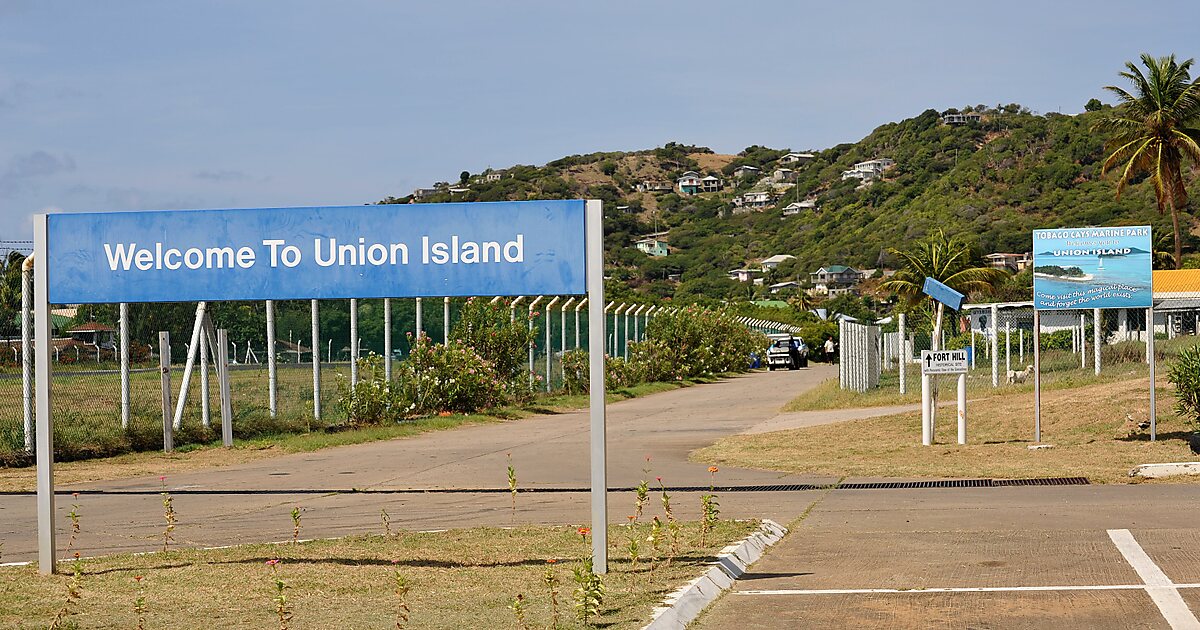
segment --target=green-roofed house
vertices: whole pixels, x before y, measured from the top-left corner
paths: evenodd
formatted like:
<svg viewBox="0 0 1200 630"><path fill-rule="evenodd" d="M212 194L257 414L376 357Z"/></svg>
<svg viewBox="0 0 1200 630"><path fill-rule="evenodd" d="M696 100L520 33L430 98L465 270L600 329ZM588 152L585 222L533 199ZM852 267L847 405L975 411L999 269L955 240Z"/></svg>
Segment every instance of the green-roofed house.
<svg viewBox="0 0 1200 630"><path fill-rule="evenodd" d="M810 273L810 279L816 293L835 295L849 291L863 280L863 274L859 270L843 265L830 265Z"/></svg>

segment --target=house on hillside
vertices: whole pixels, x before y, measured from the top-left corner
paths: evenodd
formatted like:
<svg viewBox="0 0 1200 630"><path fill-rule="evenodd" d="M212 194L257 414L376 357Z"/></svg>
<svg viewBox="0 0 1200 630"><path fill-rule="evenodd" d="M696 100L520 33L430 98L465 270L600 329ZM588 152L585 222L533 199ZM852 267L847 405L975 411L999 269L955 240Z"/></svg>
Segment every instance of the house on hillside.
<svg viewBox="0 0 1200 630"><path fill-rule="evenodd" d="M640 251L652 257L660 257L669 255L669 244L665 237L666 233L660 233L658 234L652 234L635 241L635 247Z"/></svg>
<svg viewBox="0 0 1200 630"><path fill-rule="evenodd" d="M765 259L760 262L763 271L765 272L776 268L785 261L795 259L795 255L779 254L778 255L774 255Z"/></svg>
<svg viewBox="0 0 1200 630"><path fill-rule="evenodd" d="M800 283L793 281L785 281L768 286L770 293L777 294L784 290L797 289L800 287Z"/></svg>
<svg viewBox="0 0 1200 630"><path fill-rule="evenodd" d="M485 174L485 182L495 182L500 180L503 175L503 171L490 171Z"/></svg>
<svg viewBox="0 0 1200 630"><path fill-rule="evenodd" d="M761 285L762 279L755 277L762 273L760 269L743 268L728 271L728 275L730 279L740 282L754 282Z"/></svg>
<svg viewBox="0 0 1200 630"><path fill-rule="evenodd" d="M701 178L701 192L716 192L722 189L724 185L723 180L713 175L709 175Z"/></svg>
<svg viewBox="0 0 1200 630"><path fill-rule="evenodd" d="M854 268L842 265L830 265L810 273L810 280L815 292L819 294L835 295L849 291L863 280L863 274Z"/></svg>
<svg viewBox="0 0 1200 630"><path fill-rule="evenodd" d="M988 267L1004 270L1008 271L1012 273L1017 273L1029 267L1032 263L1032 255L1029 253L1020 254L1010 253L994 253L983 256Z"/></svg>
<svg viewBox="0 0 1200 630"><path fill-rule="evenodd" d="M789 204L783 208L783 216L793 216L807 210L817 211L818 207L815 199L808 199L798 202L794 202Z"/></svg>
<svg viewBox="0 0 1200 630"><path fill-rule="evenodd" d="M412 194L413 199L419 201L437 194L442 190L435 188L416 188Z"/></svg>
<svg viewBox="0 0 1200 630"><path fill-rule="evenodd" d="M742 165L733 170L733 176L739 179L754 176L761 174L761 169L757 167L749 165Z"/></svg>
<svg viewBox="0 0 1200 630"><path fill-rule="evenodd" d="M881 158L857 163L849 170L843 172L841 177L843 180L855 178L867 182L880 178L885 171L891 168L895 165L894 161L888 158Z"/></svg>
<svg viewBox="0 0 1200 630"><path fill-rule="evenodd" d="M814 157L814 155L810 153L803 153L789 152L779 159L779 164L803 164L811 161Z"/></svg>
<svg viewBox="0 0 1200 630"><path fill-rule="evenodd" d="M742 207L753 208L764 208L772 203L774 196L770 191L751 191L740 196L740 204L735 200L735 205Z"/></svg>
<svg viewBox="0 0 1200 630"><path fill-rule="evenodd" d="M777 168L772 175L772 181L776 183L789 182L795 181L796 177L796 173L794 170L786 168Z"/></svg>
<svg viewBox="0 0 1200 630"><path fill-rule="evenodd" d="M653 180L644 180L635 185L635 190L638 192L648 192L652 193L663 192L668 192L672 190L672 186L668 182Z"/></svg>
<svg viewBox="0 0 1200 630"><path fill-rule="evenodd" d="M696 194L700 192L702 184L700 174L694 171L687 171L676 180L677 189L684 194Z"/></svg>
<svg viewBox="0 0 1200 630"><path fill-rule="evenodd" d="M941 122L946 125L962 125L979 123L982 119L982 115L975 112L969 112L965 113L944 113L941 117Z"/></svg>

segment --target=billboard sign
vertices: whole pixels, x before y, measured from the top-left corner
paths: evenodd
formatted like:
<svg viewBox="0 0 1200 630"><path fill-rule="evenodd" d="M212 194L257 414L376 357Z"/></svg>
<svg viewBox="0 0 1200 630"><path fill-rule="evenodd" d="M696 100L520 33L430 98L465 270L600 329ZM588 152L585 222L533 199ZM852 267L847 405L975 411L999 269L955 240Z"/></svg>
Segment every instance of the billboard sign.
<svg viewBox="0 0 1200 630"><path fill-rule="evenodd" d="M580 200L519 202L375 205L361 206L59 214L47 215L50 302L67 303L256 300L495 295L552 295L585 293L585 202Z"/></svg>
<svg viewBox="0 0 1200 630"><path fill-rule="evenodd" d="M1055 310L1109 308L1149 308L1152 304L1152 261L1151 228L1147 226L1033 230L1034 304L1038 310Z"/></svg>

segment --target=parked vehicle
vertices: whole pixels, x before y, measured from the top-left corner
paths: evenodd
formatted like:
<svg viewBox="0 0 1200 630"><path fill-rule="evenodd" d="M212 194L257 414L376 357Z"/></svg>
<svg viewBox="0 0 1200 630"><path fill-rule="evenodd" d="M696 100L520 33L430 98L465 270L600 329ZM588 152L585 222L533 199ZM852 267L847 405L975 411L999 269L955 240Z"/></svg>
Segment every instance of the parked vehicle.
<svg viewBox="0 0 1200 630"><path fill-rule="evenodd" d="M780 367L792 370L808 367L808 349L801 339L797 338L790 334L772 334L767 336L770 342L767 352L767 361L768 369L773 371Z"/></svg>

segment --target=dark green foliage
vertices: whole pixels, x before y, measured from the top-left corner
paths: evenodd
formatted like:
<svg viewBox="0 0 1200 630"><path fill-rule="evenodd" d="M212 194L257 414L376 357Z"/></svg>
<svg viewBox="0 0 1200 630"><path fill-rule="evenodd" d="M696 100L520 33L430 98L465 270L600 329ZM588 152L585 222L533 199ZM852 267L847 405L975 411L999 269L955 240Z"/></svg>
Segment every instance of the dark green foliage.
<svg viewBox="0 0 1200 630"><path fill-rule="evenodd" d="M1175 362L1170 365L1168 373L1168 379L1175 387L1176 413L1182 417L1193 423L1200 423L1200 345L1193 345L1180 352Z"/></svg>

